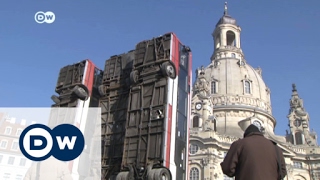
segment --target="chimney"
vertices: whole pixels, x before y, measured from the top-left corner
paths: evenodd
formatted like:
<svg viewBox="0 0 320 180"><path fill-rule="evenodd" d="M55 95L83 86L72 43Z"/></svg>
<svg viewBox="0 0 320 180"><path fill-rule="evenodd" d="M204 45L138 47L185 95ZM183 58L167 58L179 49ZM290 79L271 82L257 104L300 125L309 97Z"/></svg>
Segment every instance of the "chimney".
<svg viewBox="0 0 320 180"><path fill-rule="evenodd" d="M13 118L13 116L10 120L11 125L12 124L15 124L16 118Z"/></svg>
<svg viewBox="0 0 320 180"><path fill-rule="evenodd" d="M26 124L26 120L25 119L21 119L20 125L21 125L25 126Z"/></svg>

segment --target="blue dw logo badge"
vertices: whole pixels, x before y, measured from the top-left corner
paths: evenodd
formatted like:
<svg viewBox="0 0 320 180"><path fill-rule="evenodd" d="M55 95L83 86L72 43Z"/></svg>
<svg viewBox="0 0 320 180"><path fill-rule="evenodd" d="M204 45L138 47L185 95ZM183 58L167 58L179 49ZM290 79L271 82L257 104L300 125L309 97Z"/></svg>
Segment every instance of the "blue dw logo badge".
<svg viewBox="0 0 320 180"><path fill-rule="evenodd" d="M62 124L57 126L51 130L48 126L41 124L33 124L24 129L19 139L19 143L20 149L24 156L33 161L42 161L47 159L52 155L57 159L61 161L68 161L73 160L79 156L82 152L85 144L84 137L81 131L76 127L70 124Z"/></svg>

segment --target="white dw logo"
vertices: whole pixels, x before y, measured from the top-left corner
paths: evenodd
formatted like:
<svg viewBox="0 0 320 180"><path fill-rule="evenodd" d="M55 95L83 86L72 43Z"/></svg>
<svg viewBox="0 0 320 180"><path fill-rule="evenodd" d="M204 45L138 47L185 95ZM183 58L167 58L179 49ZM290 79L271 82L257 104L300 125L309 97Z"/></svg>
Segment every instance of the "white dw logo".
<svg viewBox="0 0 320 180"><path fill-rule="evenodd" d="M54 13L50 11L46 12L44 12L40 11L36 13L34 19L35 17L35 21L40 24L45 23L51 24L52 23L55 21L55 15Z"/></svg>

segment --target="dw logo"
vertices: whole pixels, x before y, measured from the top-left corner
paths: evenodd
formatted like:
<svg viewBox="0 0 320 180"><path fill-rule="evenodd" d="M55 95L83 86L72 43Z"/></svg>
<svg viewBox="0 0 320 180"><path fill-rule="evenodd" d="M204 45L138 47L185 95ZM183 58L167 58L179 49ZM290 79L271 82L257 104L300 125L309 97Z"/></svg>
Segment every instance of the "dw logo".
<svg viewBox="0 0 320 180"><path fill-rule="evenodd" d="M50 11L46 12L45 12L40 11L36 13L34 19L35 17L35 21L40 24L45 23L43 22L50 24L54 22L55 20L55 15L54 13Z"/></svg>
<svg viewBox="0 0 320 180"><path fill-rule="evenodd" d="M61 161L69 161L74 159L78 157L82 152L84 148L84 137L81 131L76 127L70 124L62 124L57 126L51 130L48 126L41 124L33 124L24 129L19 139L19 143L20 149L24 156L33 161L42 161L48 158L52 155L57 159Z"/></svg>

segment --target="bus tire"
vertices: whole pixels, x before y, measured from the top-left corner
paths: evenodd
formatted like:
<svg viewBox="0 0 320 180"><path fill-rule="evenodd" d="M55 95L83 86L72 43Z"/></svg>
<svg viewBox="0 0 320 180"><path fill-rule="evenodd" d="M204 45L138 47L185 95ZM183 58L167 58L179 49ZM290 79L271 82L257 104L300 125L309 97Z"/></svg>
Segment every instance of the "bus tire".
<svg viewBox="0 0 320 180"><path fill-rule="evenodd" d="M117 175L116 180L128 180L129 178L129 172L121 172Z"/></svg>
<svg viewBox="0 0 320 180"><path fill-rule="evenodd" d="M72 89L74 90L72 90L74 94L78 96L78 98L84 101L86 101L89 97L88 88L87 90L86 86L82 85L77 85Z"/></svg>
<svg viewBox="0 0 320 180"><path fill-rule="evenodd" d="M147 176L147 180L154 180L155 171L157 171L155 169L151 169L150 171L149 169Z"/></svg>
<svg viewBox="0 0 320 180"><path fill-rule="evenodd" d="M155 169L154 176L154 180L171 180L172 178L171 179L171 174L168 169L164 168L158 168L160 169Z"/></svg>
<svg viewBox="0 0 320 180"><path fill-rule="evenodd" d="M171 79L175 79L177 75L176 74L177 70L176 72L176 68L173 62L172 61L168 61L161 64L161 70L162 74L166 77L170 77Z"/></svg>
<svg viewBox="0 0 320 180"><path fill-rule="evenodd" d="M59 96L58 98L56 95L52 95L51 98L56 104L59 104L60 102Z"/></svg>
<svg viewBox="0 0 320 180"><path fill-rule="evenodd" d="M139 74L137 70L135 70L131 72L130 75L130 79L131 83L135 84L136 83L138 82Z"/></svg>
<svg viewBox="0 0 320 180"><path fill-rule="evenodd" d="M98 88L99 95L102 96L106 95L105 91L104 90L104 85L100 85Z"/></svg>

